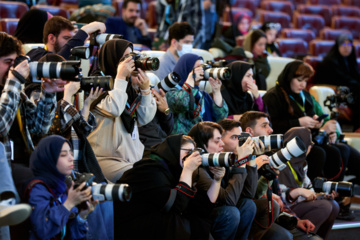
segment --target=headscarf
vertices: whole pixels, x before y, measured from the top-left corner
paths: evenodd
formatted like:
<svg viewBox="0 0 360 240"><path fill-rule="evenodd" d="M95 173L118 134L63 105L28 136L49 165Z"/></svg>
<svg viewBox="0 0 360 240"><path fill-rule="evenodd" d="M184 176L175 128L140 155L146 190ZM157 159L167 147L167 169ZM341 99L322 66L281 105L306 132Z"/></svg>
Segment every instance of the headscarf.
<svg viewBox="0 0 360 240"><path fill-rule="evenodd" d="M71 146L70 142L61 136L56 135L52 135L46 137L41 140L35 149L30 158L30 167L37 179L43 180L51 189L53 189L56 195L59 195L65 192L67 187L65 181L66 176L60 173L57 168L57 162L60 155L63 144L66 142Z"/></svg>
<svg viewBox="0 0 360 240"><path fill-rule="evenodd" d="M296 136L300 138L304 143L306 147L306 151L311 144L311 142L312 142L310 130L304 127L294 127L287 131L284 135L284 143L285 145L290 141ZM298 177L299 181L303 181L305 177L304 167L306 166L306 152L299 156L300 157L293 158L289 161L292 167L296 173ZM280 184L284 184L288 187L295 188L300 187L297 183L289 166L288 166L280 172L279 179Z"/></svg>
<svg viewBox="0 0 360 240"><path fill-rule="evenodd" d="M257 29L250 32L246 35L244 40L243 45L244 50L248 51L252 53L253 53L253 48L255 44L260 38L265 37L266 39L266 34L261 30L259 29Z"/></svg>
<svg viewBox="0 0 360 240"><path fill-rule="evenodd" d="M239 23L245 18L249 20L249 25L251 22L251 18L248 14L244 13L239 13L235 15L235 22L236 36L240 36L244 35L248 33L248 31L244 32L240 32L240 30L238 28Z"/></svg>
<svg viewBox="0 0 360 240"><path fill-rule="evenodd" d="M16 30L14 34L15 37L20 40L23 44L32 43L43 43L43 32L44 26L46 22L50 17L46 11L38 9L31 9L25 13L19 21Z"/></svg>
<svg viewBox="0 0 360 240"><path fill-rule="evenodd" d="M196 61L200 59L203 60L202 57L195 54L189 53L188 53L181 56L175 66L173 71L179 74L180 76L180 82L178 83L181 87L185 82L189 74L193 69L196 62Z"/></svg>
<svg viewBox="0 0 360 240"><path fill-rule="evenodd" d="M222 95L229 108L229 115L241 114L251 109L252 104L253 106L253 101L251 97L247 92L243 92L242 85L242 80L249 69L253 67L253 65L249 63L241 61L236 61L229 64L228 65L232 72L232 78L228 81L223 81L223 85L224 87L222 91Z"/></svg>
<svg viewBox="0 0 360 240"><path fill-rule="evenodd" d="M303 65L303 61L297 60L296 60L287 64L283 70L278 77L277 81L277 85L284 89L288 95L293 95L296 94L292 92L290 87L291 81L293 78L297 77L296 72L298 68L302 63Z"/></svg>

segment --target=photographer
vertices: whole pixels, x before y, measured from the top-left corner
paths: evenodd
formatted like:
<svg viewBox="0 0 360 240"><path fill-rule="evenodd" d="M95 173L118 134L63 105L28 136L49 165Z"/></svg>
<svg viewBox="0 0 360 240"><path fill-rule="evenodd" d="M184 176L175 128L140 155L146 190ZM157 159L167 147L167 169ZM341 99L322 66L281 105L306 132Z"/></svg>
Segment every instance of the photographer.
<svg viewBox="0 0 360 240"><path fill-rule="evenodd" d="M51 239L57 237L65 237L71 239L78 239L86 237L87 227L87 216L95 209L97 202L91 200L91 189L80 190L86 185L83 183L74 190L74 182L68 190L65 181L65 177L71 174L73 169L73 159L70 144L66 139L60 136L53 135L42 139L31 156L31 169L36 177L30 182L34 184L27 191L28 202L32 207L33 211L30 217L31 224L30 239ZM87 210L78 210L75 206L87 200Z"/></svg>
<svg viewBox="0 0 360 240"><path fill-rule="evenodd" d="M221 183L220 193L216 202L218 207L213 210L211 214L213 221L212 234L215 239L247 239L256 211L255 205L252 199L255 193L256 189L257 170L255 160L250 160L248 164L237 167L226 168L226 176ZM222 139L223 128L219 124L211 122L202 122L197 124L189 131L188 135L193 137L198 147L202 148L207 153L222 153L224 146ZM214 177L212 171L213 167L200 167L198 172L193 175L199 175L199 179L196 186L200 190L205 191L209 189ZM242 147L236 146L236 152L239 160L244 158L253 152L256 144L249 138Z"/></svg>
<svg viewBox="0 0 360 240"><path fill-rule="evenodd" d="M203 64L203 59L195 54L185 54L180 58L173 71L180 75L180 80L179 85L167 92L166 97L171 111L174 115L174 125L173 134L180 133L187 133L193 125L202 121L218 121L228 116L228 107L222 96L220 89L222 84L219 79L208 78L212 88L212 97L206 92L199 89L198 85L200 80L204 79L204 69L199 65Z"/></svg>
<svg viewBox="0 0 360 240"><path fill-rule="evenodd" d="M139 69L135 72L135 64L131 55L124 59L122 58L133 51L133 47L132 43L121 39L114 39L106 42L101 48L99 54L99 67L103 74L111 76L114 80L114 89L103 94L93 103L91 108L96 118L98 127L87 137L94 151L100 166L106 178L112 182L116 182L126 170L132 168L133 164L142 158L144 150L144 145L140 142L138 127L145 125L152 120L156 112L156 104L150 92L149 81L143 70Z"/></svg>

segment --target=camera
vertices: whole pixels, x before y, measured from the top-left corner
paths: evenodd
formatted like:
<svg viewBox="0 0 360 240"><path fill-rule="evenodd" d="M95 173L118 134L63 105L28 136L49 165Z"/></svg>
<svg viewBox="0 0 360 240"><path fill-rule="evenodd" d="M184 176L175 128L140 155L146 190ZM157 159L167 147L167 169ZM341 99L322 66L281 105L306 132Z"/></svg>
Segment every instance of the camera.
<svg viewBox="0 0 360 240"><path fill-rule="evenodd" d="M320 130L317 135L316 134L313 138L314 143L318 145L326 145L329 141L329 136L326 132L325 130Z"/></svg>
<svg viewBox="0 0 360 240"><path fill-rule="evenodd" d="M93 46L99 46L103 45L106 41L114 39L123 39L124 37L123 35L119 34L114 34L100 33L100 31L93 32L95 33L90 34L90 45Z"/></svg>
<svg viewBox="0 0 360 240"><path fill-rule="evenodd" d="M62 79L70 81L79 81L82 77L82 75L80 65L80 59L75 61L53 62L30 62L29 64L30 68L30 72L33 78L33 82L38 82L40 81L36 79L36 77L41 78L55 78Z"/></svg>
<svg viewBox="0 0 360 240"><path fill-rule="evenodd" d="M269 164L263 164L261 168L258 169L259 176L260 175L261 175L265 177L266 179L270 181L275 179L278 175L270 166Z"/></svg>
<svg viewBox="0 0 360 240"><path fill-rule="evenodd" d="M209 64L202 64L201 67L203 68L204 72L204 80L210 79L208 78L211 77L215 79L218 78L223 81L224 80L230 80L230 79L232 75L231 69L230 69L227 67L213 67Z"/></svg>
<svg viewBox="0 0 360 240"><path fill-rule="evenodd" d="M202 158L202 165L205 166L224 167L228 167L233 166L236 160L236 156L235 154L231 152L215 153L204 153L204 150L200 148L195 148L195 149L189 152L184 158L185 159L189 156L194 152L199 152Z"/></svg>
<svg viewBox="0 0 360 240"><path fill-rule="evenodd" d="M353 183L344 181L336 182L329 181L325 178L318 177L313 180L313 185L315 192L323 192L327 194L329 194L333 191L337 192L341 196L345 197L349 197L353 196L354 188L354 187Z"/></svg>
<svg viewBox="0 0 360 240"><path fill-rule="evenodd" d="M30 57L29 57L25 55L20 55L16 57L14 61L13 67L15 68L18 64L25 60L26 60L30 61Z"/></svg>
<svg viewBox="0 0 360 240"><path fill-rule="evenodd" d="M336 94L334 95L328 96L324 102L324 106L328 107L331 113L331 119L335 119L337 118L339 114L337 110L333 111L333 109L344 108L348 105L354 103L354 98L352 93L351 93L349 88L345 86L338 86L336 89Z"/></svg>
<svg viewBox="0 0 360 240"><path fill-rule="evenodd" d="M90 55L90 49L88 47L82 46L78 46L76 47L75 47L70 50L71 56L70 55L69 59L72 60L89 59Z"/></svg>
<svg viewBox="0 0 360 240"><path fill-rule="evenodd" d="M155 86L154 87L154 88L158 93L161 88L165 93L176 86L180 80L180 75L175 72L171 72Z"/></svg>
<svg viewBox="0 0 360 240"><path fill-rule="evenodd" d="M285 228L288 230L293 230L297 225L298 220L297 219L296 217L290 214L285 212L281 212L278 217L275 221L276 223Z"/></svg>
<svg viewBox="0 0 360 240"><path fill-rule="evenodd" d="M270 166L281 171L282 170L287 166L285 165L291 158L300 156L302 154L306 152L306 147L304 143L300 138L296 136L292 140L287 143L285 147L281 149L271 156L269 158Z"/></svg>
<svg viewBox="0 0 360 240"><path fill-rule="evenodd" d="M283 147L284 143L283 142L283 135L281 134L275 134L267 136L262 136L252 137L252 141L253 140L259 144L259 140L261 140L264 144L265 148L269 148L269 150L275 149L279 149ZM244 132L242 132L240 136L239 134L239 146L243 145L247 139L249 136L250 138L250 133Z"/></svg>
<svg viewBox="0 0 360 240"><path fill-rule="evenodd" d="M138 69L138 68L144 70L142 71L147 71L149 70L154 71L158 70L159 66L160 66L160 62L158 58L155 58L147 57L138 53L133 52L131 53L126 55L119 61L122 61L130 56L131 56L135 63L135 68Z"/></svg>
<svg viewBox="0 0 360 240"><path fill-rule="evenodd" d="M94 90L98 87L103 89L104 91L108 91L113 89L113 78L110 76L90 76L88 77L82 77L81 80L81 90L83 90L87 96L90 92L93 87L94 89Z"/></svg>

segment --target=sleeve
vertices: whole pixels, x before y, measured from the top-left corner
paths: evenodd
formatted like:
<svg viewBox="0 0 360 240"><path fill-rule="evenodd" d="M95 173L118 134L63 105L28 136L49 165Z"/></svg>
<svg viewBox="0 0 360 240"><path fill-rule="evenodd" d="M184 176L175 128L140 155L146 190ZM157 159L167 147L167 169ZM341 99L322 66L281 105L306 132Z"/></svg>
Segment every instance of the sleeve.
<svg viewBox="0 0 360 240"><path fill-rule="evenodd" d="M174 125L174 118L172 113L171 113L168 115L166 115L158 111L157 113L159 122L160 125L162 130L168 135L170 135L173 129Z"/></svg>
<svg viewBox="0 0 360 240"><path fill-rule="evenodd" d="M223 99L223 105L222 107L218 107L215 103L214 100L212 105L213 111L213 116L215 120L215 122L217 122L225 118L227 118L229 111L227 103Z"/></svg>
<svg viewBox="0 0 360 240"><path fill-rule="evenodd" d="M74 239L84 239L85 235L86 236L88 229L88 223L86 219L82 219L78 214L77 216L77 217L73 219L72 219L68 222L68 226L71 234L71 238ZM70 211L73 212L76 214L77 214L75 211Z"/></svg>
<svg viewBox="0 0 360 240"><path fill-rule="evenodd" d="M56 95L53 93L48 93L45 91L43 89L40 95L40 98L36 105L26 97L28 99L25 101L26 115L27 126L30 133L35 134L41 134L39 135L46 134L49 130L55 115L56 103Z"/></svg>
<svg viewBox="0 0 360 240"><path fill-rule="evenodd" d="M268 181L265 177L261 176L257 182L257 187L255 197L255 199L260 199L265 193L266 195L266 192L268 188ZM269 184L271 185L270 182Z"/></svg>
<svg viewBox="0 0 360 240"><path fill-rule="evenodd" d="M173 113L177 114L187 112L189 109L189 104L190 100L189 93L187 93L184 89L180 89L174 88L172 89L166 93L166 96L169 107Z"/></svg>
<svg viewBox="0 0 360 240"><path fill-rule="evenodd" d="M57 54L62 56L66 59L68 59L70 56L71 55L70 50L75 47L79 46L83 46L85 41L88 37L88 34L84 31L80 29L79 29L77 33L65 44Z"/></svg>
<svg viewBox="0 0 360 240"><path fill-rule="evenodd" d="M256 105L258 110L262 112L265 112L265 106L263 102L262 98L259 94L259 97L255 99L254 98L254 102Z"/></svg>
<svg viewBox="0 0 360 240"><path fill-rule="evenodd" d="M20 82L11 79L7 79L5 86L1 95L0 104L0 136L7 136L8 132L9 132L16 115L16 114L20 100L20 94L21 86Z"/></svg>
<svg viewBox="0 0 360 240"><path fill-rule="evenodd" d="M141 101L136 111L137 113L137 119L139 126L140 127L152 121L155 115L157 110L157 106L152 94L147 94L149 95L143 95L141 99Z"/></svg>
<svg viewBox="0 0 360 240"><path fill-rule="evenodd" d="M257 189L257 184L258 174L257 167L255 166L246 166L247 172L247 176L245 180L244 187L242 192L242 196L248 198L253 199L255 196Z"/></svg>

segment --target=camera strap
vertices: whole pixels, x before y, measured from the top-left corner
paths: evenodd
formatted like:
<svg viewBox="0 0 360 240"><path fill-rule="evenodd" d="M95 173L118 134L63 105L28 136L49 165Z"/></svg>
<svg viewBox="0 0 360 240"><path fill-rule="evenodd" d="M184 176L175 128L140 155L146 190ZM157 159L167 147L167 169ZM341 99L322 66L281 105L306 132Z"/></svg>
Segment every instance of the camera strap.
<svg viewBox="0 0 360 240"><path fill-rule="evenodd" d="M302 181L300 181L296 172L291 165L289 161L287 161L287 163L291 171L293 176L294 176L294 178L300 188L302 185Z"/></svg>
<svg viewBox="0 0 360 240"><path fill-rule="evenodd" d="M14 70L10 70L15 77L23 84L26 82L26 79L17 71L13 69Z"/></svg>
<svg viewBox="0 0 360 240"><path fill-rule="evenodd" d="M136 98L131 105L127 102L127 107L124 111L129 115L132 117L135 117L136 116L135 112L139 105L141 101L142 96L139 94Z"/></svg>
<svg viewBox="0 0 360 240"><path fill-rule="evenodd" d="M301 110L306 116L305 109L306 111L305 106L305 97L303 91L300 92L300 97L301 97L303 104L302 102L302 106L298 101L296 101L294 97L290 95L289 96L294 102L295 100L295 102Z"/></svg>
<svg viewBox="0 0 360 240"><path fill-rule="evenodd" d="M233 166L235 167L239 167L245 164L251 160L253 155L249 155L245 157L236 161Z"/></svg>
<svg viewBox="0 0 360 240"><path fill-rule="evenodd" d="M268 182L268 186L266 194L267 204L268 222L267 226L264 226L256 220L256 218L253 220L262 228L267 229L272 225L273 221L273 217L274 211L273 211L272 194L272 190L269 185L269 180Z"/></svg>
<svg viewBox="0 0 360 240"><path fill-rule="evenodd" d="M195 98L192 93L192 88L186 83L184 83L182 87L189 95L190 100L189 103L189 114L192 119L194 119L200 116L201 111L202 107L202 103L203 97L201 93L201 97L198 103L197 104L196 108L194 108L195 102Z"/></svg>

